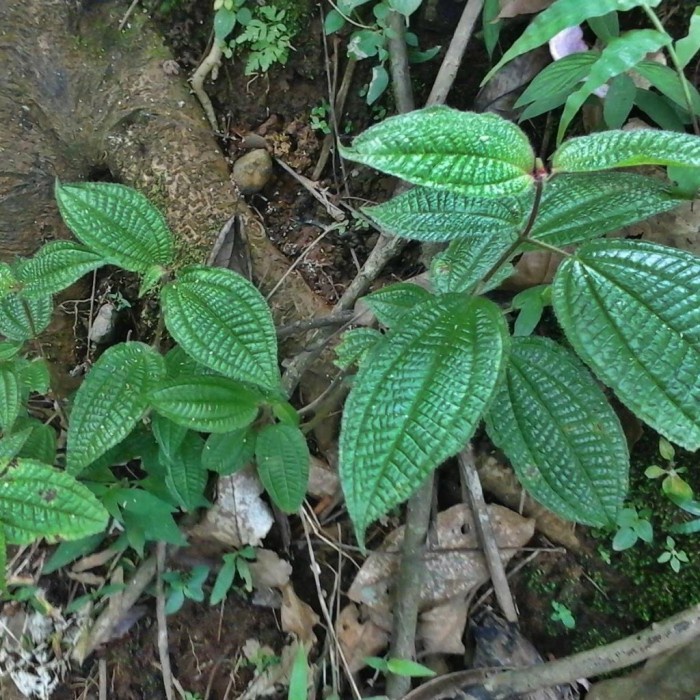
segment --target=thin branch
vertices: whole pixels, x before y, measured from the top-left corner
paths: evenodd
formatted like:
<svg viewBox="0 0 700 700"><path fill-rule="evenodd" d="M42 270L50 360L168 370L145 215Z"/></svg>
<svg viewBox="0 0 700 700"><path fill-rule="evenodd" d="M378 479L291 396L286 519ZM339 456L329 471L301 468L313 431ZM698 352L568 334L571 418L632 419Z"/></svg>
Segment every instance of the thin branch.
<svg viewBox="0 0 700 700"><path fill-rule="evenodd" d="M156 545L156 610L158 631L157 636L158 650L164 687L167 700L173 700L173 680L170 662L169 651L167 623L165 609L165 600L162 576L165 567L166 543L159 540Z"/></svg>
<svg viewBox="0 0 700 700"><path fill-rule="evenodd" d="M210 51L197 68L190 81L194 93L200 102L211 127L214 132L218 131L218 125L215 112L211 101L204 88L204 82L208 75L212 72L212 79L215 80L223 55L223 48L221 43L214 38L212 44Z"/></svg>

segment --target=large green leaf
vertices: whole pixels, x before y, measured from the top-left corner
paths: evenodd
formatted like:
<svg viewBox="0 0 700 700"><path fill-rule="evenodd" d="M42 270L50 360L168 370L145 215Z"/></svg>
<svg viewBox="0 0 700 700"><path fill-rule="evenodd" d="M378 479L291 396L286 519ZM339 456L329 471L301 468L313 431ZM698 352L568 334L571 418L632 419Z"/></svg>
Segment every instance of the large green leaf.
<svg viewBox="0 0 700 700"><path fill-rule="evenodd" d="M385 336L375 328L359 327L344 332L341 341L334 349L336 354L335 365L342 369L348 369L354 364L361 364L368 351Z"/></svg>
<svg viewBox="0 0 700 700"><path fill-rule="evenodd" d="M213 433L227 432L248 425L255 419L262 398L240 383L224 377L202 376L183 376L175 379L163 381L150 393L149 398L155 410L172 421L189 429Z"/></svg>
<svg viewBox="0 0 700 700"><path fill-rule="evenodd" d="M22 405L22 389L20 379L14 366L7 364L0 364L0 427L4 432L8 432L14 423L18 416Z"/></svg>
<svg viewBox="0 0 700 700"><path fill-rule="evenodd" d="M635 71L648 81L661 93L667 97L684 110L688 109L684 88L676 71L669 67L655 61L643 61L635 66ZM700 113L700 94L695 86L686 79L685 81L695 113Z"/></svg>
<svg viewBox="0 0 700 700"><path fill-rule="evenodd" d="M598 527L613 526L626 494L629 459L625 437L618 419L595 380L574 355L547 338L513 338L505 374L485 418L489 437L509 458L521 483L535 499L565 519Z"/></svg>
<svg viewBox="0 0 700 700"><path fill-rule="evenodd" d="M190 266L179 273L177 280L163 288L161 298L167 328L182 348L198 362L231 378L253 383L274 390L279 389L280 379L277 363L276 335L271 315L264 299L253 285L241 276L226 269L201 266Z"/></svg>
<svg viewBox="0 0 700 700"><path fill-rule="evenodd" d="M383 326L390 327L396 325L404 315L411 310L414 306L430 297L430 292L417 284L407 283L395 283L382 288L364 297L364 301L369 307Z"/></svg>
<svg viewBox="0 0 700 700"><path fill-rule="evenodd" d="M659 179L630 173L602 172L598 173L564 174L558 175L545 183L540 209L530 237L554 246L562 247L604 235L673 208L683 201L672 194L669 184Z"/></svg>
<svg viewBox="0 0 700 700"><path fill-rule="evenodd" d="M561 142L568 127L576 114L590 95L597 89L606 84L608 80L624 73L637 64L649 53L656 52L670 41L669 35L650 29L633 30L611 40L591 67L588 75L582 86L568 97L559 125L557 137L557 143Z"/></svg>
<svg viewBox="0 0 700 700"><path fill-rule="evenodd" d="M685 67L700 50L700 7L696 7L690 19L690 24L688 34L676 42L675 47L678 62L681 67Z"/></svg>
<svg viewBox="0 0 700 700"><path fill-rule="evenodd" d="M81 242L103 257L104 261L133 272L144 273L153 265L169 265L174 259L174 242L164 218L145 196L128 187L111 183L90 183L62 184L57 181L55 193L60 212L66 224Z"/></svg>
<svg viewBox="0 0 700 700"><path fill-rule="evenodd" d="M260 480L275 504L284 512L293 513L299 509L303 501L308 482L310 456L305 438L298 428L284 424L266 425L257 435L255 447L255 456Z"/></svg>
<svg viewBox="0 0 700 700"><path fill-rule="evenodd" d="M197 434L189 432L185 437L174 453L169 455L162 450L160 456L161 463L166 472L165 479L166 485L181 507L187 512L208 504L204 498L204 492L207 481L207 473L202 464L202 453L205 441Z"/></svg>
<svg viewBox="0 0 700 700"><path fill-rule="evenodd" d="M515 236L524 225L526 213L523 198L510 197L504 198L467 197L453 192L436 190L422 187L416 187L380 205L363 208L363 212L385 232L399 237L422 241L435 242L447 241L477 235L490 236L494 235Z"/></svg>
<svg viewBox="0 0 700 700"><path fill-rule="evenodd" d="M558 269L553 285L553 306L568 339L576 351L603 382L612 388L627 407L668 439L690 450L700 448L700 259L685 252L656 244L622 240L604 240L585 243L573 257L567 258Z"/></svg>
<svg viewBox="0 0 700 700"><path fill-rule="evenodd" d="M507 234L482 235L474 234L451 242L447 249L433 258L430 270L430 279L434 289L438 292L471 292L487 273L499 260L515 239ZM487 291L497 286L512 273L512 266L505 265L489 279L481 291Z"/></svg>
<svg viewBox="0 0 700 700"><path fill-rule="evenodd" d="M601 132L568 140L554 153L552 160L552 172L590 172L621 167L644 165L672 165L688 167L700 167L700 137L688 134L647 129L630 131L617 130Z"/></svg>
<svg viewBox="0 0 700 700"><path fill-rule="evenodd" d="M47 536L58 536L64 539L76 539L101 531L107 526L108 513L90 491L68 474L31 459L17 459L3 465L0 469L0 521L3 525L8 543L25 544L38 537Z"/></svg>
<svg viewBox="0 0 700 700"><path fill-rule="evenodd" d="M54 464L56 457L56 444L57 440L56 431L52 426L30 417L22 417L15 422L14 430L30 431L28 437L17 453L21 457L30 458L48 465Z"/></svg>
<svg viewBox="0 0 700 700"><path fill-rule="evenodd" d="M207 439L202 454L202 466L206 469L225 476L233 473L243 468L251 462L254 455L256 439L256 433L250 426L226 433L212 434Z"/></svg>
<svg viewBox="0 0 700 700"><path fill-rule="evenodd" d="M53 301L51 296L26 297L23 293L11 293L0 299L0 334L10 341L24 341L32 338L44 331L48 326L53 310Z"/></svg>
<svg viewBox="0 0 700 700"><path fill-rule="evenodd" d="M506 326L500 309L489 300L458 294L447 294L431 298L415 307L410 315L370 350L362 364L345 406L340 441L340 475L347 506L361 544L368 525L408 498L440 463L460 450L473 433L492 394L502 366L507 338Z"/></svg>
<svg viewBox="0 0 700 700"><path fill-rule="evenodd" d="M598 17L614 11L624 11L643 4L653 7L657 6L661 0L587 0L583 2L579 0L558 0L535 17L520 37L506 52L498 63L493 67L482 81L482 85L488 81L504 65L517 57L546 43L557 34L563 30L581 24L589 18Z"/></svg>
<svg viewBox="0 0 700 700"><path fill-rule="evenodd" d="M54 294L68 287L87 273L105 264L105 260L98 254L79 244L68 241L54 241L43 246L33 257L19 261L15 266L16 277L22 285L22 292L26 297L43 296Z"/></svg>
<svg viewBox="0 0 700 700"><path fill-rule="evenodd" d="M154 350L141 342L129 342L113 346L100 357L86 377L77 392L71 413L67 442L67 470L74 475L128 436L140 419L148 405L148 390L165 375L163 358Z"/></svg>
<svg viewBox="0 0 700 700"><path fill-rule="evenodd" d="M524 133L514 124L494 114L480 114L456 110L442 106L434 106L389 118L367 130L355 138L351 148L340 148L342 156L404 179L411 183L448 190L467 195L484 196L497 196L518 193L533 187L534 152Z"/></svg>

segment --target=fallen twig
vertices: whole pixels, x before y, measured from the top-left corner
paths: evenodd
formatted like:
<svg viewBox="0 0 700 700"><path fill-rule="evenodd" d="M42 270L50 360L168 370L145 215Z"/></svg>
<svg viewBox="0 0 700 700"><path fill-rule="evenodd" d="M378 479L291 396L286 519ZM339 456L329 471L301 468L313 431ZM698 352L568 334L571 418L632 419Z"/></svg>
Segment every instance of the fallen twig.
<svg viewBox="0 0 700 700"><path fill-rule="evenodd" d="M493 530L475 463L472 447L468 445L458 456L461 477L470 502L476 528L493 585L496 598L506 620L513 623L517 623L518 617L514 601L508 583L505 571Z"/></svg>
<svg viewBox="0 0 700 700"><path fill-rule="evenodd" d="M122 31L126 26L130 18L138 5L140 0L132 0L130 5L118 26L118 31Z"/></svg>
<svg viewBox="0 0 700 700"><path fill-rule="evenodd" d="M160 541L156 545L156 611L158 631L157 640L159 658L164 687L167 700L173 700L173 680L170 662L169 651L167 623L165 611L165 600L162 576L165 566L166 544Z"/></svg>
<svg viewBox="0 0 700 700"><path fill-rule="evenodd" d="M204 81L211 72L213 81L216 79L223 55L223 49L220 42L213 38L211 48L208 54L202 61L190 79L191 86L203 109L213 131L218 132L218 125L214 109L210 99L204 88Z"/></svg>

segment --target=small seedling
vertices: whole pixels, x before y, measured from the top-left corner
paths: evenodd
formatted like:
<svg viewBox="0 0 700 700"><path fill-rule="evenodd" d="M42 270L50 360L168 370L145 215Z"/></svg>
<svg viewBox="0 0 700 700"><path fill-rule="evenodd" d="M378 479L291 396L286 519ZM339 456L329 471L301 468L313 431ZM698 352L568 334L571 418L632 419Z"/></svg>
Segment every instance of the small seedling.
<svg viewBox="0 0 700 700"><path fill-rule="evenodd" d="M387 659L379 657L367 657L364 660L367 665L383 674L390 673L396 675L408 677L432 677L436 675L434 671L423 665L412 660L391 658Z"/></svg>
<svg viewBox="0 0 700 700"><path fill-rule="evenodd" d="M692 500L694 495L692 487L679 475L687 470L684 467L680 468L675 468L675 451L672 445L665 438L660 438L659 443L659 453L662 459L668 461L668 466L664 467L657 465L650 465L645 471L645 477L652 479L664 478L661 484L663 493L671 500L675 503L688 501Z"/></svg>
<svg viewBox="0 0 700 700"><path fill-rule="evenodd" d="M565 628L571 630L576 628L576 621L574 616L570 609L565 604L555 601L551 601L551 605L553 610L550 616L550 619L556 622L560 622Z"/></svg>
<svg viewBox="0 0 700 700"><path fill-rule="evenodd" d="M324 100L318 105L312 108L310 115L309 125L313 130L322 132L324 134L330 134L331 130L329 122L330 110L330 106L328 102Z"/></svg>
<svg viewBox="0 0 700 700"><path fill-rule="evenodd" d="M205 596L203 590L203 586L209 574L210 570L208 566L204 565L196 565L188 575L178 571L170 571L163 574L163 581L168 584L165 609L166 614L173 614L180 610L186 598L196 602L202 602Z"/></svg>
<svg viewBox="0 0 700 700"><path fill-rule="evenodd" d="M675 541L672 537L668 536L665 543L665 551L658 557L657 562L660 563L668 563L673 571L678 574L683 564L689 563L689 559L687 553L682 550L677 550Z"/></svg>
<svg viewBox="0 0 700 700"><path fill-rule="evenodd" d="M637 512L636 508L632 507L628 507L620 510L617 517L616 522L618 529L613 539L612 546L613 550L618 551L622 551L633 547L639 539L649 543L653 541L653 528L648 518L648 511Z"/></svg>
<svg viewBox="0 0 700 700"><path fill-rule="evenodd" d="M242 583L242 589L248 593L252 591L253 586L252 577L249 566L249 562L255 560L256 556L255 550L251 546L247 546L239 550L222 556L224 563L217 576L212 592L210 600L210 605L216 605L224 599L234 584L235 577L238 577Z"/></svg>
<svg viewBox="0 0 700 700"><path fill-rule="evenodd" d="M79 610L89 603L95 603L101 600L105 600L116 593L120 592L126 588L126 584L109 584L93 591L77 597L69 604L65 607L65 613L67 614L75 612Z"/></svg>

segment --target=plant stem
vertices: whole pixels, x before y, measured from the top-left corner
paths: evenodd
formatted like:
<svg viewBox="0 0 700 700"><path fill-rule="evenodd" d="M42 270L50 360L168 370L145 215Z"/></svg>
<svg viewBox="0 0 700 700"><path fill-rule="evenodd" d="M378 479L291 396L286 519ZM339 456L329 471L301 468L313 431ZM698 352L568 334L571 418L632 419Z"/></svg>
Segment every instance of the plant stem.
<svg viewBox="0 0 700 700"><path fill-rule="evenodd" d="M561 256L568 257L572 254L565 250L536 239L528 239L529 244L548 251Z"/></svg>
<svg viewBox="0 0 700 700"><path fill-rule="evenodd" d="M642 2L641 7L653 25L655 29L668 37L669 41L666 47L674 68L680 80L685 100L691 117L694 133L700 136L700 126L697 115L695 112L691 95L687 80L678 60L678 57L673 46L672 38L665 29L655 12L647 5Z"/></svg>

